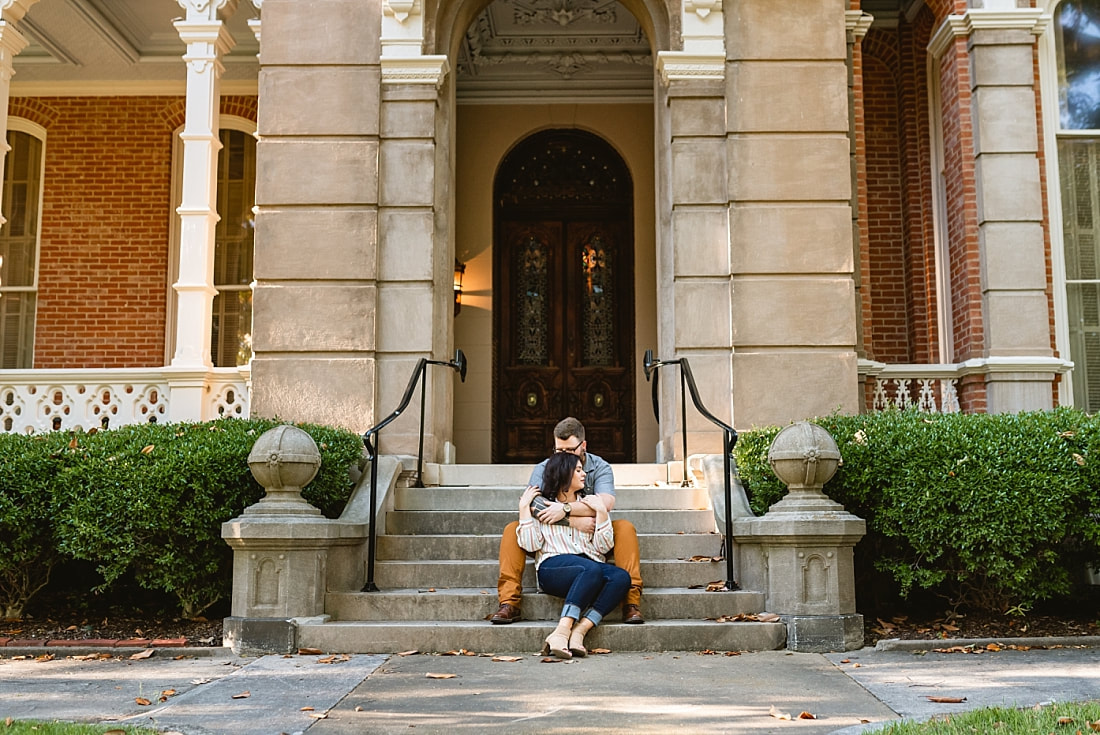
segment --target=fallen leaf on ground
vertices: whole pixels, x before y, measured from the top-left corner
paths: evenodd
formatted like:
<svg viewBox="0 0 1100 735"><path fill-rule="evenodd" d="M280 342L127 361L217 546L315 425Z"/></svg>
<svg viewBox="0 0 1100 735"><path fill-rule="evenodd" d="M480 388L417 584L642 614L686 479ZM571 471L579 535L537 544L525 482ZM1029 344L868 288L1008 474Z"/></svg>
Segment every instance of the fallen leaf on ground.
<svg viewBox="0 0 1100 735"><path fill-rule="evenodd" d="M300 707L300 711L306 712L310 712L314 711L314 708L310 706Z"/></svg>
<svg viewBox="0 0 1100 735"><path fill-rule="evenodd" d="M495 662L512 662L521 661L523 657L517 656L495 656L490 659Z"/></svg>
<svg viewBox="0 0 1100 735"><path fill-rule="evenodd" d="M1001 646L996 643L990 643L985 646L987 651L997 652L1002 650Z"/></svg>
<svg viewBox="0 0 1100 735"><path fill-rule="evenodd" d="M196 685L200 685L211 682L211 678L203 678L201 679L194 679L190 681L191 684Z"/></svg>
<svg viewBox="0 0 1100 735"><path fill-rule="evenodd" d="M155 654L155 649L149 648L137 653L131 655L128 659L135 660L145 659L149 658Z"/></svg>
<svg viewBox="0 0 1100 735"><path fill-rule="evenodd" d="M242 699L250 697L250 691L245 691L231 696L232 699Z"/></svg>
<svg viewBox="0 0 1100 735"><path fill-rule="evenodd" d="M1100 733L1100 720L1098 720L1094 722L1088 722L1089 729Z"/></svg>
<svg viewBox="0 0 1100 735"><path fill-rule="evenodd" d="M458 675L451 673L436 673L428 672L426 674L426 678L433 679L447 679L456 678Z"/></svg>
<svg viewBox="0 0 1100 735"><path fill-rule="evenodd" d="M52 654L46 654L35 657L35 662L46 662L54 660L55 656L51 653Z"/></svg>
<svg viewBox="0 0 1100 735"><path fill-rule="evenodd" d="M933 696L925 696L929 701L937 703L962 703L967 701L967 697L955 697Z"/></svg>
<svg viewBox="0 0 1100 735"><path fill-rule="evenodd" d="M414 655L419 653L419 651L415 649L410 650L397 653L396 655L404 657L407 656Z"/></svg>
<svg viewBox="0 0 1100 735"><path fill-rule="evenodd" d="M301 655L319 655L325 653L322 650L314 648L299 648L297 652Z"/></svg>
<svg viewBox="0 0 1100 735"><path fill-rule="evenodd" d="M333 664L345 662L350 660L350 656L346 654L334 654L318 659L316 663L325 664Z"/></svg>
<svg viewBox="0 0 1100 735"><path fill-rule="evenodd" d="M356 706L354 709L355 712L362 712L363 710L361 706Z"/></svg>
<svg viewBox="0 0 1100 735"><path fill-rule="evenodd" d="M139 705L143 706L147 706L153 704L150 700L143 697L136 697L134 701Z"/></svg>
<svg viewBox="0 0 1100 735"><path fill-rule="evenodd" d="M761 613L757 616L760 622L775 622L780 620L780 616L777 614L764 612L766 613Z"/></svg>
<svg viewBox="0 0 1100 735"><path fill-rule="evenodd" d="M327 713L313 713L308 716L314 719L323 719L327 718Z"/></svg>
<svg viewBox="0 0 1100 735"><path fill-rule="evenodd" d="M1058 717L1057 724L1062 725L1072 724L1075 720L1071 717L1062 716L1064 717Z"/></svg>
<svg viewBox="0 0 1100 735"><path fill-rule="evenodd" d="M563 660L555 657L545 657L541 659L541 663L558 663Z"/></svg>
<svg viewBox="0 0 1100 735"><path fill-rule="evenodd" d="M818 719L815 715L807 711L803 711L798 715L798 719Z"/></svg>
<svg viewBox="0 0 1100 735"><path fill-rule="evenodd" d="M589 649L589 654L610 654L612 649L604 648L595 648L593 649Z"/></svg>
<svg viewBox="0 0 1100 735"><path fill-rule="evenodd" d="M781 712L774 706L770 706L769 713L772 717L782 720L792 720L790 713L785 713Z"/></svg>
<svg viewBox="0 0 1100 735"><path fill-rule="evenodd" d="M725 587L725 580L718 580L720 581L711 582L706 585L706 591L722 591Z"/></svg>
<svg viewBox="0 0 1100 735"><path fill-rule="evenodd" d="M840 661L840 663L845 664L850 663L850 659L844 659Z"/></svg>

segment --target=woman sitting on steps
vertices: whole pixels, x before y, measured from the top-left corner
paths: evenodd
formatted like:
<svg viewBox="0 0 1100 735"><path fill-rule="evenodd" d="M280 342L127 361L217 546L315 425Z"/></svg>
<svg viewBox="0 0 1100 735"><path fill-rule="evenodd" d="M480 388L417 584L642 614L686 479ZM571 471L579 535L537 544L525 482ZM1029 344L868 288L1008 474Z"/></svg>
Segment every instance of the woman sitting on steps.
<svg viewBox="0 0 1100 735"><path fill-rule="evenodd" d="M554 453L545 466L542 489L530 485L519 500L518 544L524 549L536 553L536 567L539 586L548 593L565 599L557 628L546 638L543 653L551 652L558 658L585 657L584 635L620 604L630 586L630 576L626 571L605 562L605 555L615 545L612 526L604 503L596 495L584 497L585 473L578 457L574 453ZM571 503L582 503L592 508L596 515L596 525L594 534L583 533L566 524L543 524L532 516L532 503L539 499L540 493L545 499L563 503L568 516Z"/></svg>

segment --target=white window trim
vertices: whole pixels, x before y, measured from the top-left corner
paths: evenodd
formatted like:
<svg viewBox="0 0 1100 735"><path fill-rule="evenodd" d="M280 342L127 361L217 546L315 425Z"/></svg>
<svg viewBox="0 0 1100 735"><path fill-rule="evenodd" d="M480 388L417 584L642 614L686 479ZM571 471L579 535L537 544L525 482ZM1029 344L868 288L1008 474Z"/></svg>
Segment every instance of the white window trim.
<svg viewBox="0 0 1100 735"><path fill-rule="evenodd" d="M168 276L166 286L166 330L164 364L169 365L175 352L176 338L175 330L178 306L178 301L174 286L179 276L180 241L181 219L176 209L182 201L183 187L183 140L179 137L185 126L181 125L174 131L171 170L171 197L168 257ZM218 129L238 130L254 136L258 133L256 123L246 118L233 115L219 115Z"/></svg>
<svg viewBox="0 0 1100 735"><path fill-rule="evenodd" d="M933 246L936 292L936 315L938 334L938 363L953 363L954 357L953 305L950 274L949 239L947 235L942 103L940 80L940 57L930 52L925 63L928 85L928 110L930 129L930 144L933 228Z"/></svg>
<svg viewBox="0 0 1100 735"><path fill-rule="evenodd" d="M42 225L44 192L46 187L45 168L47 145L47 132L45 128L25 118L10 116L7 119L7 130L22 132L38 139L41 143L41 168L39 196L37 212L35 257L33 286L30 290L25 287L11 290L23 292L32 292L36 294L35 307L30 349L31 361L30 368L34 367L37 327L37 310L38 304L37 295L39 283L42 235Z"/></svg>
<svg viewBox="0 0 1100 735"><path fill-rule="evenodd" d="M1055 323L1055 346L1062 359L1067 361L1071 358L1065 265L1061 187L1058 147L1060 132L1060 115L1056 35L1054 25L1054 15L1062 0L1039 0L1037 5L1043 12L1042 18L1047 30L1038 37L1038 53L1047 189L1049 238L1051 252L1052 283ZM1058 405L1073 406L1073 370L1064 373L1058 385Z"/></svg>

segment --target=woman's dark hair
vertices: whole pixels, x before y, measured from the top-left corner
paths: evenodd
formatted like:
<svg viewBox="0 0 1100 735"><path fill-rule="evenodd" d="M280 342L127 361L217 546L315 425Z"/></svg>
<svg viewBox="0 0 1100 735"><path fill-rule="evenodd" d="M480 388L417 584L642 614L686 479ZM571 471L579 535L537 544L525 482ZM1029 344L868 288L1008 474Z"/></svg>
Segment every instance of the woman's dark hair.
<svg viewBox="0 0 1100 735"><path fill-rule="evenodd" d="M579 456L566 452L560 452L552 455L548 460L544 468L542 485L540 489L541 495L552 501L556 501L559 492L568 488L577 465L580 461Z"/></svg>

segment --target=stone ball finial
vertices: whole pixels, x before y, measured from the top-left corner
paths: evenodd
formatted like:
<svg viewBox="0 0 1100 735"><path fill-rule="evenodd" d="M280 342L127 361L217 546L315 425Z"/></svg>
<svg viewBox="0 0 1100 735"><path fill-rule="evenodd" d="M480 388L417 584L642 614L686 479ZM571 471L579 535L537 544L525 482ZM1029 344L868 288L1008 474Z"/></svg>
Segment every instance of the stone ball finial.
<svg viewBox="0 0 1100 735"><path fill-rule="evenodd" d="M321 457L317 445L308 433L292 425L280 425L269 430L260 436L254 444L248 459L249 468L257 482L265 488L266 496L258 503L245 511L246 514L302 514L313 515L321 512L301 499L300 492L316 475L320 467Z"/></svg>
<svg viewBox="0 0 1100 735"><path fill-rule="evenodd" d="M768 452L769 463L780 480L790 487L821 488L835 473L841 458L836 442L826 430L814 424L804 421L795 423L781 430L774 440Z"/></svg>

